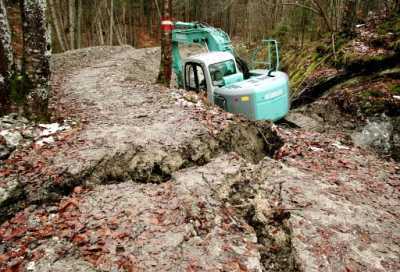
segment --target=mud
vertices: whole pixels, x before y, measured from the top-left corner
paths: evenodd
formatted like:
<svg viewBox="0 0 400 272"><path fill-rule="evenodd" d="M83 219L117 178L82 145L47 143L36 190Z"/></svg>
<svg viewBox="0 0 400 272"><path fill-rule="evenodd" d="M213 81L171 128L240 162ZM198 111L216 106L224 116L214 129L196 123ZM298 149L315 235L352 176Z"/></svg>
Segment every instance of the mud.
<svg viewBox="0 0 400 272"><path fill-rule="evenodd" d="M399 169L395 163L382 160L374 154L350 145L344 136L311 132L300 128L288 129L265 122L250 122L206 105L197 95L150 84L157 69L146 66L146 59L155 57L157 49L135 50L129 47L75 50L55 57L52 107L57 110L57 118L75 120L78 126L58 136L54 144L43 148L33 147L27 150L17 150L1 170L9 173L0 183L6 197L1 207L4 221L0 227L0 268L18 271L280 271L398 271L399 237L398 205ZM321 126L314 131L323 131L329 127Z"/></svg>

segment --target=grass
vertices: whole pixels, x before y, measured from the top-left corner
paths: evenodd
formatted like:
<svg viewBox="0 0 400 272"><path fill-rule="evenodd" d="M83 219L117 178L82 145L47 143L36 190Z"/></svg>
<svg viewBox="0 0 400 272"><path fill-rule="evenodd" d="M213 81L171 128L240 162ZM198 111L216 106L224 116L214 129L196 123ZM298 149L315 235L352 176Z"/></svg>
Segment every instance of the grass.
<svg viewBox="0 0 400 272"><path fill-rule="evenodd" d="M391 92L395 95L400 95L400 84L393 84L391 88L390 89Z"/></svg>

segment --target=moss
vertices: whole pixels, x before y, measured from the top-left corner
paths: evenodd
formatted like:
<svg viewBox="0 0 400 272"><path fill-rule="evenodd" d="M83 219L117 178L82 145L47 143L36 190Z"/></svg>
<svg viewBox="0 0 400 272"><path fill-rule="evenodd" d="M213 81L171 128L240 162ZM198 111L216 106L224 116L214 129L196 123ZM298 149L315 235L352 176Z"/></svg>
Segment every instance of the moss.
<svg viewBox="0 0 400 272"><path fill-rule="evenodd" d="M14 73L16 74L13 74L10 80L10 95L11 101L17 105L22 105L25 101L26 96L29 94L30 84L28 79L26 75L22 74Z"/></svg>
<svg viewBox="0 0 400 272"><path fill-rule="evenodd" d="M369 116L382 113L385 112L386 108L386 105L385 100L379 99L381 100L376 100L372 101L367 99L361 102L361 110L365 115Z"/></svg>
<svg viewBox="0 0 400 272"><path fill-rule="evenodd" d="M394 84L390 89L391 93L393 93L395 95L400 95L400 85L398 84Z"/></svg>
<svg viewBox="0 0 400 272"><path fill-rule="evenodd" d="M342 83L335 86L333 90L339 90L350 87L359 85L360 84L364 81L370 79L367 77L368 78L364 77L360 76L361 77L355 77L348 80Z"/></svg>
<svg viewBox="0 0 400 272"><path fill-rule="evenodd" d="M366 90L361 93L361 95L364 99L377 98L386 96L384 94L384 92L383 94L380 90L372 89L368 89L370 90Z"/></svg>

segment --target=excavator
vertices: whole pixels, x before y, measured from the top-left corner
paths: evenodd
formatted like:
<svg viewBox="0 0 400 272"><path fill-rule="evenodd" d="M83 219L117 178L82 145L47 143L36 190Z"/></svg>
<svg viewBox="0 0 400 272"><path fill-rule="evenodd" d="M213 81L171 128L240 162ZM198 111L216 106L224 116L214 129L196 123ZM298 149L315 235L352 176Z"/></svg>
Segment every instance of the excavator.
<svg viewBox="0 0 400 272"><path fill-rule="evenodd" d="M222 30L197 22L174 22L174 28L172 36L173 69L176 75L178 86L187 90L206 94L208 101L231 113L244 115L251 120L265 120L276 121L281 119L289 112L289 87L287 74L278 70L280 63L278 41L269 39L262 41L261 46L254 51L252 69L236 54L229 36ZM181 57L180 46L197 44L206 48L208 52L198 54L184 58ZM266 49L267 54L266 61L258 61L257 57L261 51Z"/></svg>

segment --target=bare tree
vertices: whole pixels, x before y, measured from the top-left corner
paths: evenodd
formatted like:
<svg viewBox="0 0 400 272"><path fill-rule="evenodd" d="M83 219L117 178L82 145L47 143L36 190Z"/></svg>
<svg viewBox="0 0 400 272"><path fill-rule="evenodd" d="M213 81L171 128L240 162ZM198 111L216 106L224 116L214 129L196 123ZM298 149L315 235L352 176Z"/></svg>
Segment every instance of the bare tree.
<svg viewBox="0 0 400 272"><path fill-rule="evenodd" d="M46 119L48 116L48 102L50 91L49 80L50 82L50 62L51 48L49 28L47 24L46 15L46 9L47 7L46 0L21 0L23 31L24 38L23 39L24 50L23 55L23 66L22 73L26 76L30 86L30 89L25 101L25 114L34 119Z"/></svg>
<svg viewBox="0 0 400 272"><path fill-rule="evenodd" d="M113 45L113 34L114 18L114 0L110 0L110 18L109 35L109 44L112 45Z"/></svg>
<svg viewBox="0 0 400 272"><path fill-rule="evenodd" d="M51 13L51 20L53 27L54 31L55 31L59 46L60 46L61 51L65 51L66 50L65 39L63 36L63 32L61 30L60 20L58 15L56 3L58 2L55 0L48 0L49 6Z"/></svg>
<svg viewBox="0 0 400 272"><path fill-rule="evenodd" d="M11 70L13 62L13 57L11 43L11 33L7 15L6 6L5 8L4 0L0 0L0 114L6 112L9 102L8 82L11 75Z"/></svg>
<svg viewBox="0 0 400 272"><path fill-rule="evenodd" d="M82 15L82 2L81 0L77 0L76 2L76 6L75 11L76 9L75 24L75 31L76 35L75 42L75 48L81 48L81 41L82 31L81 27Z"/></svg>
<svg viewBox="0 0 400 272"><path fill-rule="evenodd" d="M68 11L69 19L68 28L70 40L69 39L70 44L69 46L71 50L75 48L75 17L76 13L75 8L75 0L69 0L68 2L69 6L68 7Z"/></svg>
<svg viewBox="0 0 400 272"><path fill-rule="evenodd" d="M172 0L163 0L163 6L162 13L163 17L161 21L162 32L161 35L161 59L159 73L158 77L157 82L166 86L169 87L170 85L172 73L172 24L171 20L172 6Z"/></svg>

